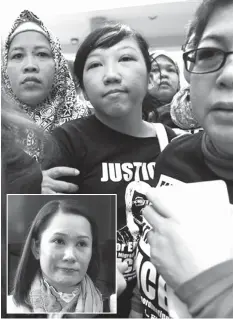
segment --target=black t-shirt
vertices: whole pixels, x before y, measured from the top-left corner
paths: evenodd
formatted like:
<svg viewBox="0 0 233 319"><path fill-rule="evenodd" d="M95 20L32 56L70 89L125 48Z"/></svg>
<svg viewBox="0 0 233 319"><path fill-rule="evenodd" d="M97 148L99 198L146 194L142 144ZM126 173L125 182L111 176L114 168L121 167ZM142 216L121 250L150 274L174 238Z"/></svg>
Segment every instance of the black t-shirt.
<svg viewBox="0 0 233 319"><path fill-rule="evenodd" d="M186 183L217 180L222 179L222 178L218 176L206 165L202 151L201 146L201 142L203 134L203 131L192 135L186 135L180 136L173 140L167 147L161 155L157 161L155 175L156 184L161 178L161 174L178 180ZM233 181L228 180L224 180L227 186L230 201L233 205Z"/></svg>
<svg viewBox="0 0 233 319"><path fill-rule="evenodd" d="M140 225L140 239L138 243L138 247L135 261L138 283L138 287L135 291L135 296L133 299L132 307L135 311L143 313L143 317L152 318L167 318L175 312L182 317L188 317L185 307L180 303L173 304L168 292L167 285L156 269L150 261L150 247L147 238L147 234L151 227L145 219L141 218L138 222ZM193 135L185 135L175 138L165 149L157 159L154 182L157 187L161 187L169 185L175 185L181 182L186 183L217 180L222 179L209 169L205 162L201 147L201 143L203 132L200 132ZM233 204L233 181L225 180L231 204ZM135 189L137 189L143 199L146 188L146 183L135 184Z"/></svg>
<svg viewBox="0 0 233 319"><path fill-rule="evenodd" d="M138 238L134 238L129 231L126 220L130 217L130 207L127 207L126 189L129 184L136 180L144 181L153 186L154 182L155 169L157 157L160 153L160 149L157 137L140 138L127 135L113 130L99 121L94 115L89 117L71 121L58 128L53 131L53 135L60 148L60 153L53 157L53 161L49 167L60 166L67 166L77 168L80 172L79 176L65 179L79 185L79 193L86 194L117 194L117 253L119 259L127 261L129 266L128 272L125 275L126 280L130 281L134 279L136 274L133 268L133 262ZM170 128L166 128L169 141L176 135ZM127 316L129 308L123 313L118 313L119 316ZM128 294L126 298L120 298L126 302L129 301L130 296Z"/></svg>

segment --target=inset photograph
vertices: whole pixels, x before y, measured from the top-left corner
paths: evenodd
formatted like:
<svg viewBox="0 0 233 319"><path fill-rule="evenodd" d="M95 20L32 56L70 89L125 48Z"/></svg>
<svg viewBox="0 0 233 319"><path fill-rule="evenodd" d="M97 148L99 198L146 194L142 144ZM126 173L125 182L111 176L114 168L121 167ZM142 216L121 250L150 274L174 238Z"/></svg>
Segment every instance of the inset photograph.
<svg viewBox="0 0 233 319"><path fill-rule="evenodd" d="M92 314L105 313L115 313L116 307L116 195L7 195L7 210L8 270L7 313L88 313Z"/></svg>

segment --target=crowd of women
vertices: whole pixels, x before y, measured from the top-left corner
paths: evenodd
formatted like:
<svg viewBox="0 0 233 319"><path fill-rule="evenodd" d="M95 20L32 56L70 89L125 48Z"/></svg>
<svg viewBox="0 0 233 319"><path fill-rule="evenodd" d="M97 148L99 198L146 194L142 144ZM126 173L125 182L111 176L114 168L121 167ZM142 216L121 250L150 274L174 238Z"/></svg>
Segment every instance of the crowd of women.
<svg viewBox="0 0 233 319"><path fill-rule="evenodd" d="M202 238L203 243L210 234L219 234L215 224L210 222L194 232L186 228L186 232L182 231L182 223L178 223L161 198L151 187L217 180L223 180L227 188L230 208L233 201L233 5L231 0L203 0L196 12L188 32L183 55L186 79L190 86L180 89L179 67L165 51L150 52L147 42L138 32L123 24L107 24L91 32L80 45L74 63L74 73L85 98L94 107L94 114L90 114L89 108L77 95L74 83L58 41L33 12L23 11L16 21L5 42L2 64L2 191L3 199L8 194L44 193L117 194L117 232L118 288L117 317L202 317L231 317L233 313L232 299L233 283L233 238L229 232L229 240L222 241L226 254L214 259L206 268L189 245L191 240L183 233ZM11 305L22 306L27 313L36 312L37 308L29 293L37 279L34 274L25 287L19 276L11 298ZM51 226L53 217L41 230L35 219L30 235L38 228L34 238L40 248L46 228ZM17 274L24 272L22 261L26 256L37 259L36 250L26 243ZM214 241L208 240L208 244L197 247L201 250L205 249L206 259ZM75 313L75 306L69 307L62 300L62 308ZM53 289L54 281L42 284L45 289ZM185 130L191 130L201 128L199 132L183 134ZM93 237L93 230L88 223L88 234ZM95 289L95 301L102 300ZM93 312L102 312L102 306L97 306ZM83 278L75 278L77 284L83 282ZM63 294L63 286L56 284ZM1 221L5 222L4 208ZM228 223L232 223L231 214ZM42 292L37 292L40 299Z"/></svg>

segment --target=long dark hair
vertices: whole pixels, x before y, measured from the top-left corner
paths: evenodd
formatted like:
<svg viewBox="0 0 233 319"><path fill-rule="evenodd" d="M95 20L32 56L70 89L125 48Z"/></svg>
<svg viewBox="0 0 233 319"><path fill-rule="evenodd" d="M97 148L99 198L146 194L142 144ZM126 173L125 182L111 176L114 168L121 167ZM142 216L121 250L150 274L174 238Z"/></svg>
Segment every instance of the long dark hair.
<svg viewBox="0 0 233 319"><path fill-rule="evenodd" d="M16 303L20 305L25 305L31 309L31 306L28 301L28 294L30 290L31 284L37 272L40 271L40 262L34 256L31 249L32 240L38 240L43 231L45 230L52 217L59 211L65 214L70 214L79 215L84 217L90 222L93 241L92 242L92 255L87 272L91 279L95 282L98 275L100 260L99 254L98 231L96 222L92 219L88 213L87 208L80 204L78 200L68 199L56 200L50 201L42 207L36 216L30 228L17 269L14 283L13 296Z"/></svg>

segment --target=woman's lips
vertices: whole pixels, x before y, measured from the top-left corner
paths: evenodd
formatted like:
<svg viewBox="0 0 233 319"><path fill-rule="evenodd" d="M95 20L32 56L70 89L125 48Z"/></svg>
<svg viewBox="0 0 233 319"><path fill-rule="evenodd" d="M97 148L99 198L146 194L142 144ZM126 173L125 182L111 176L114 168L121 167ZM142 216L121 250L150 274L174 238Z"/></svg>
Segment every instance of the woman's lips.
<svg viewBox="0 0 233 319"><path fill-rule="evenodd" d="M229 102L219 102L221 103L216 103L212 106L212 110L217 111L221 111L232 112L233 110L233 103Z"/></svg>
<svg viewBox="0 0 233 319"><path fill-rule="evenodd" d="M161 87L159 88L170 88L170 84L167 82L161 82L159 86Z"/></svg>
<svg viewBox="0 0 233 319"><path fill-rule="evenodd" d="M63 271L68 272L77 272L78 270L79 269L67 268L59 268Z"/></svg>
<svg viewBox="0 0 233 319"><path fill-rule="evenodd" d="M218 104L213 107L212 107L211 111L212 115L216 118L217 121L223 124L228 124L232 125L233 121L233 104L232 104L226 103L228 104Z"/></svg>

